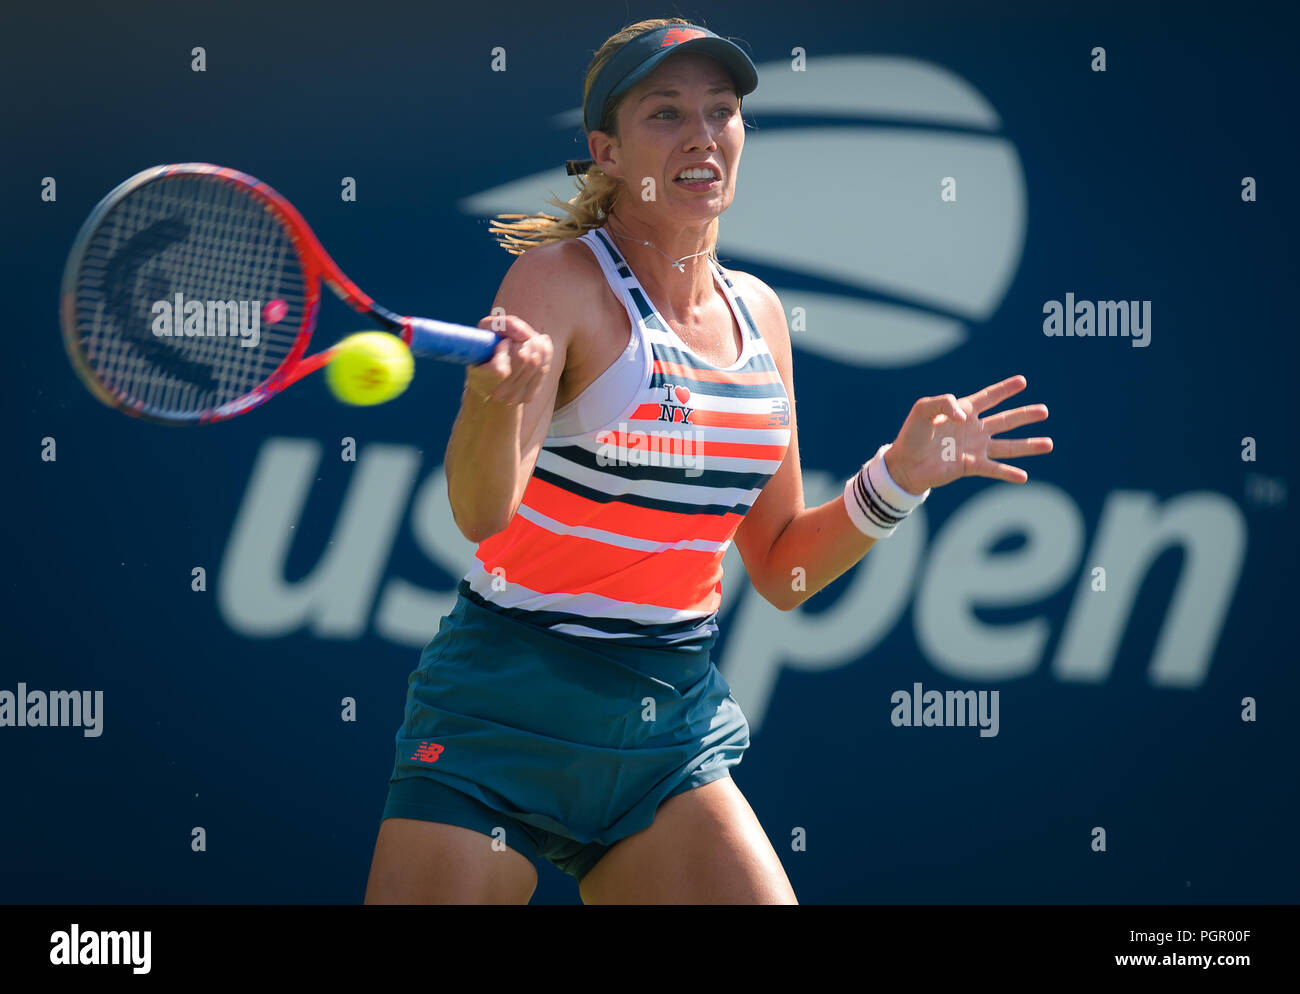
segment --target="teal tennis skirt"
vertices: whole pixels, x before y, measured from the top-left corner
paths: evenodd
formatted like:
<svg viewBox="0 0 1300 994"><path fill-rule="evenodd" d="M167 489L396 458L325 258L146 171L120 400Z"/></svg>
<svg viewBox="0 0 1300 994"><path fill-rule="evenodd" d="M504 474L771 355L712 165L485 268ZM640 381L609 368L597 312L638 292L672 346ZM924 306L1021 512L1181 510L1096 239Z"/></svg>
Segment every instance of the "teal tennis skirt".
<svg viewBox="0 0 1300 994"><path fill-rule="evenodd" d="M409 678L404 721L396 736L396 757L383 817L410 817L456 824L499 838L531 859L546 858L579 881L613 843L651 825L659 805L669 797L730 774L749 746L749 726L730 688L711 659L713 639L685 648L641 648L554 633L475 603L463 589Z"/></svg>

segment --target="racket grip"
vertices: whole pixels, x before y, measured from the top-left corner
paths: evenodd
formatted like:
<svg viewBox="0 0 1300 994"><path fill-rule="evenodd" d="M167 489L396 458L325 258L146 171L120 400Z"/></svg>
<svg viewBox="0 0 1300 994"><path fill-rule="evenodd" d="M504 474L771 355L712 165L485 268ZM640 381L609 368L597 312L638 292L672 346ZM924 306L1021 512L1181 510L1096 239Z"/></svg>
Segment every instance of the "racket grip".
<svg viewBox="0 0 1300 994"><path fill-rule="evenodd" d="M483 363L492 356L500 337L490 330L455 324L419 317L408 317L402 320L406 330L403 337L414 354L469 366Z"/></svg>

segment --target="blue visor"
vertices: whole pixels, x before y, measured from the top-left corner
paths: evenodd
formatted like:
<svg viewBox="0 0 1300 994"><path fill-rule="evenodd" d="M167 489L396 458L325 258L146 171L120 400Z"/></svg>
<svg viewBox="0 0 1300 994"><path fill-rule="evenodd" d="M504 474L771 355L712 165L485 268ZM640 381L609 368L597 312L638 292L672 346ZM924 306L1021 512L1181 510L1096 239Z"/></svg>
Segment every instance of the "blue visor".
<svg viewBox="0 0 1300 994"><path fill-rule="evenodd" d="M734 80L738 96L744 96L757 88L757 70L746 52L734 43L704 28L689 24L674 24L642 33L623 45L601 69L584 107L584 127L588 133L599 128L610 103L650 73L666 57L679 51L692 51L716 59Z"/></svg>

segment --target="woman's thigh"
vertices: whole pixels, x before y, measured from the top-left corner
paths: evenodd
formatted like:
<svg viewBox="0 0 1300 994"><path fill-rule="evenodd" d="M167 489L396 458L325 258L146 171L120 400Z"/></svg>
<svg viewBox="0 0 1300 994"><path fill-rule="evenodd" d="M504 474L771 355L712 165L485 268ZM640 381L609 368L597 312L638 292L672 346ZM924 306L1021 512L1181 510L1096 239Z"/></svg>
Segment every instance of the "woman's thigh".
<svg viewBox="0 0 1300 994"><path fill-rule="evenodd" d="M493 847L491 838L477 831L450 824L390 816L381 822L364 899L364 904L527 904L537 886L537 873L532 861L514 849Z"/></svg>
<svg viewBox="0 0 1300 994"><path fill-rule="evenodd" d="M654 822L647 828L617 842L582 879L579 892L586 904L796 904L797 900L778 857L754 813L731 777L727 776L668 798L657 810Z"/></svg>

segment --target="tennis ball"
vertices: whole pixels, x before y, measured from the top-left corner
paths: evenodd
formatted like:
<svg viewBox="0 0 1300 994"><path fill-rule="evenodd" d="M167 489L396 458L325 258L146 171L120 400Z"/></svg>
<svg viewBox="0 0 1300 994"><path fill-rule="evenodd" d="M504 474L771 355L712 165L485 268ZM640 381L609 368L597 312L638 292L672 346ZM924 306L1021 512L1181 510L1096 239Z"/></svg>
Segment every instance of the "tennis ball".
<svg viewBox="0 0 1300 994"><path fill-rule="evenodd" d="M405 390L413 376L414 361L407 345L396 335L378 330L352 334L339 342L332 359L326 368L326 379L332 392L339 401L354 405L374 405L392 400Z"/></svg>

